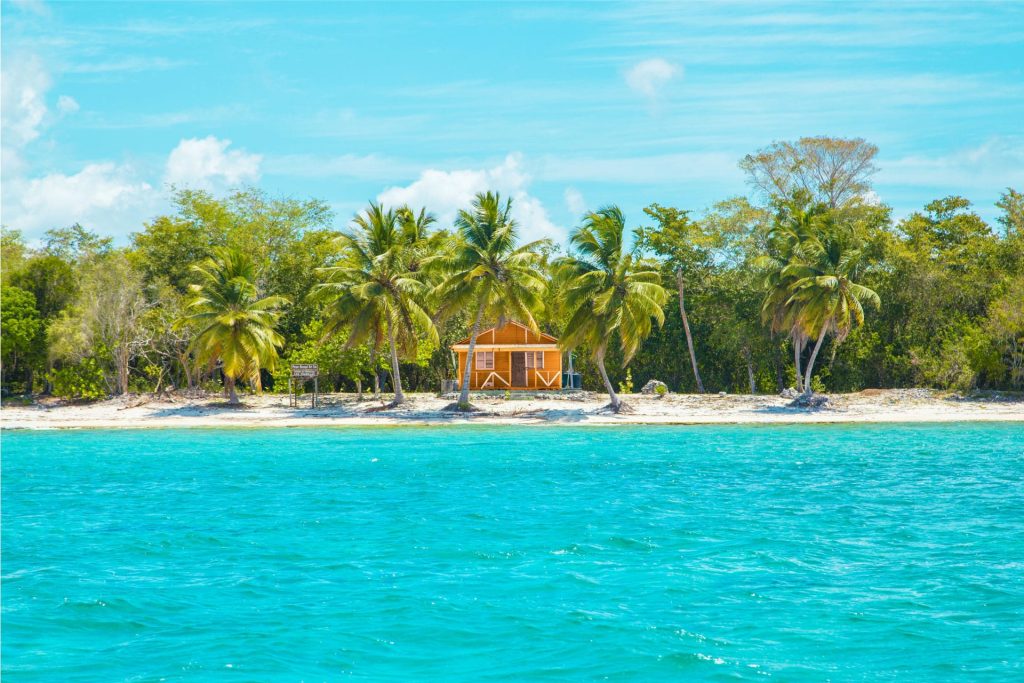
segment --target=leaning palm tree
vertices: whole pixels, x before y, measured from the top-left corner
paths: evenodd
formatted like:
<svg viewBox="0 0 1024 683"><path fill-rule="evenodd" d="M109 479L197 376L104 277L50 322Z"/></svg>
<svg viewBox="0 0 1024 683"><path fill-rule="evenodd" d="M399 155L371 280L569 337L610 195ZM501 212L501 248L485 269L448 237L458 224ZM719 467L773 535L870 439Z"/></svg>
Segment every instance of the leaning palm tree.
<svg viewBox="0 0 1024 683"><path fill-rule="evenodd" d="M511 215L511 198L502 203L499 193L477 193L470 210L461 210L456 218L457 240L450 253L440 256L434 263L446 276L436 289L446 314L469 307L473 310L472 324L458 407L463 410L470 408L469 397L471 365L482 320L486 317L502 322L506 319L516 319L535 331L539 329L533 313L541 307L541 296L545 286L538 249L549 242L543 239L518 246L518 225Z"/></svg>
<svg viewBox="0 0 1024 683"><path fill-rule="evenodd" d="M864 323L864 303L871 303L876 309L880 307L880 298L876 292L852 280L859 275L864 254L849 228L828 223L819 234L801 242L796 260L784 269L784 276L791 281L788 304L795 308L794 323L810 339L816 334L816 341L806 367L803 383L804 393L811 393L811 380L816 359L827 333L831 333L836 344L842 343L854 327Z"/></svg>
<svg viewBox="0 0 1024 683"><path fill-rule="evenodd" d="M353 220L354 230L337 237L343 256L335 266L321 269L325 280L318 288L318 293L329 301L324 330L327 337L349 330L346 348L369 342L373 356L382 336L386 335L390 352L394 393L393 407L404 403L399 358L415 353L419 335L424 334L436 344L438 340L436 327L422 306L429 287L409 268L413 262L422 259L421 249L422 235L416 230L408 230L403 211L385 210L380 204L372 204Z"/></svg>
<svg viewBox="0 0 1024 683"><path fill-rule="evenodd" d="M605 359L609 344L617 334L626 365L652 331L652 320L664 324L664 309L668 296L656 267L637 259L624 245L625 218L618 207L610 206L588 214L582 225L570 235L570 246L575 253L559 260L557 277L563 281L567 306L571 313L561 340L563 347L570 350L580 345L589 347L610 399L609 407L615 412L623 411L624 405L615 392L606 370Z"/></svg>
<svg viewBox="0 0 1024 683"><path fill-rule="evenodd" d="M221 362L231 406L240 404L235 388L237 379L245 379L257 390L261 390L260 373L261 369L274 370L278 357L278 350L284 343L283 337L274 330L279 314L277 310L289 300L280 296L259 297L256 285L256 270L253 260L238 250L217 249L211 257L193 267L200 281L192 286L194 295L188 305L189 312L181 322L199 329L191 346L200 362Z"/></svg>

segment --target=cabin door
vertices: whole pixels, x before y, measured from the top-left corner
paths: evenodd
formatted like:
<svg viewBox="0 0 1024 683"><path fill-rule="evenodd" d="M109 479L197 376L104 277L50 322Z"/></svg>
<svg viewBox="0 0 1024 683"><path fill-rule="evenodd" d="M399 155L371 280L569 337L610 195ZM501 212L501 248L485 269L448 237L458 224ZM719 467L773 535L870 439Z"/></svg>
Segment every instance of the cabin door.
<svg viewBox="0 0 1024 683"><path fill-rule="evenodd" d="M511 383L513 387L526 387L527 383L526 378L526 361L525 352L513 352L511 355Z"/></svg>

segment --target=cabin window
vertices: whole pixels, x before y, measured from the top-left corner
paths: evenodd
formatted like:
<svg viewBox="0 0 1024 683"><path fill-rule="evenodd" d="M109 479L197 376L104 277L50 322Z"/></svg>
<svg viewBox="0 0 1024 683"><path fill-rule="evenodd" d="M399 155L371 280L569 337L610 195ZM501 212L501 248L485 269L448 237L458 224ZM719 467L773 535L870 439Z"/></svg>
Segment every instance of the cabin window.
<svg viewBox="0 0 1024 683"><path fill-rule="evenodd" d="M485 351L483 352L475 352L476 369L481 370L494 370L494 351Z"/></svg>
<svg viewBox="0 0 1024 683"><path fill-rule="evenodd" d="M526 366L528 368L535 368L544 369L544 352L525 352Z"/></svg>

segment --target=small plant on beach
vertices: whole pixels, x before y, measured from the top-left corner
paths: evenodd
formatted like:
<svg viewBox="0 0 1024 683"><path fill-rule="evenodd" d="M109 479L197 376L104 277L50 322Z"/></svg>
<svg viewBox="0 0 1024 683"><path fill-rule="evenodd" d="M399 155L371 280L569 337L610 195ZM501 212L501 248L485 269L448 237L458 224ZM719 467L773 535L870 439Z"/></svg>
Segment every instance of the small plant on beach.
<svg viewBox="0 0 1024 683"><path fill-rule="evenodd" d="M662 398L666 396L669 392L667 386L663 384L660 384L655 387L655 393L658 398Z"/></svg>
<svg viewBox="0 0 1024 683"><path fill-rule="evenodd" d="M625 379L619 383L619 393L626 394L630 394L634 393L634 388L631 370L627 367Z"/></svg>
<svg viewBox="0 0 1024 683"><path fill-rule="evenodd" d="M508 401L512 399L512 394L510 390L505 390L504 395L504 400Z"/></svg>

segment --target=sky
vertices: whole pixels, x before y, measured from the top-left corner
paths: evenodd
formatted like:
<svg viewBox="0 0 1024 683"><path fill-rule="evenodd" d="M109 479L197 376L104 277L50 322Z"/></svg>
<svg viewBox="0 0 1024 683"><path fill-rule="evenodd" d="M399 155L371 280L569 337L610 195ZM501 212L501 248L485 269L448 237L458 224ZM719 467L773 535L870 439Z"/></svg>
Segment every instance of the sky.
<svg viewBox="0 0 1024 683"><path fill-rule="evenodd" d="M426 206L445 224L480 191L492 189L512 198L524 238L564 238L584 211L613 203L623 208L631 226L645 223L642 208L654 202L701 212L719 200L752 192L736 162L769 143L812 135L862 137L880 147L874 192L901 217L949 193L966 196L989 221L998 214L994 204L1008 185L1024 190L1024 2L691 3L558 3L54 2L2 0L2 187L1 222L37 241L47 229L78 223L120 241L168 208L169 188L187 186L219 193L252 184L276 196L323 199L334 208L339 229L370 200Z"/></svg>

